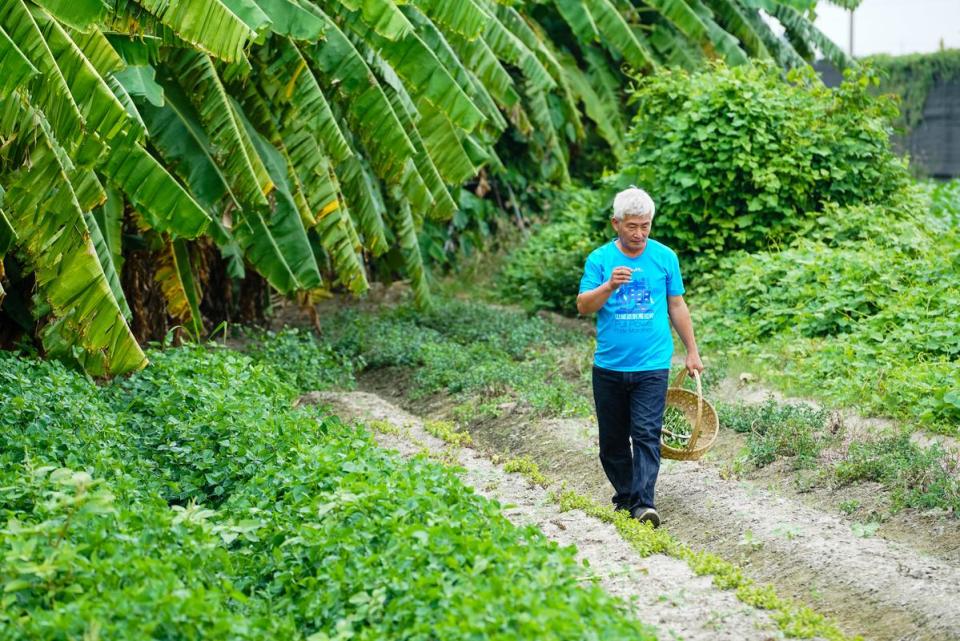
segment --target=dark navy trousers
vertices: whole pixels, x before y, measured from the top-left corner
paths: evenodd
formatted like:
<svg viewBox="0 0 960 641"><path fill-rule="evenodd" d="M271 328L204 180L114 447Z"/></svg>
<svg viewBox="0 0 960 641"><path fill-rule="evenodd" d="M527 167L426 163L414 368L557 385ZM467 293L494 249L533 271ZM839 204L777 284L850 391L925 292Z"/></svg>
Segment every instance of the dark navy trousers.
<svg viewBox="0 0 960 641"><path fill-rule="evenodd" d="M641 507L654 508L654 490L660 466L660 441L669 371L668 369L648 371L623 372L593 366L593 389L599 428L600 462L615 491L613 502L615 506L630 509Z"/></svg>

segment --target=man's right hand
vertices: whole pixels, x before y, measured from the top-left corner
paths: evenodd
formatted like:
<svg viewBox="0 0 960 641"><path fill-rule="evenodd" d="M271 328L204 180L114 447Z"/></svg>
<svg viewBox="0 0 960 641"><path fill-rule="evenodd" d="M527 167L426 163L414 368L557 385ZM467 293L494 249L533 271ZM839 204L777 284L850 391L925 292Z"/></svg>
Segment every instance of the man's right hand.
<svg viewBox="0 0 960 641"><path fill-rule="evenodd" d="M610 278L607 282L610 291L615 291L623 284L632 281L632 269L624 266L614 268Z"/></svg>

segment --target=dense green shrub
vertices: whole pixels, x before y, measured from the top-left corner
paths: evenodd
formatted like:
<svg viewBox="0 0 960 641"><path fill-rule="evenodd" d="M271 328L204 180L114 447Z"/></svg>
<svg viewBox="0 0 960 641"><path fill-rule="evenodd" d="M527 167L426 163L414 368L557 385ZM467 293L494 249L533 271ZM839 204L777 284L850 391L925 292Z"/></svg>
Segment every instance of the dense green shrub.
<svg viewBox="0 0 960 641"><path fill-rule="evenodd" d="M740 358L744 351L758 357L759 364L775 363L768 374L804 392L905 419L922 421L954 434L960 419L960 319L955 312L960 306L960 233L952 221L959 207L955 188L948 185L932 189L933 200L907 198L909 212L866 206L845 209L840 224L812 227L807 234L783 250L735 254L723 259L714 279L703 282L693 298L700 303L695 310L704 351Z"/></svg>
<svg viewBox="0 0 960 641"><path fill-rule="evenodd" d="M605 206L601 192L582 189L571 193L551 220L534 229L532 235L513 252L499 274L498 289L507 300L520 304L529 310L551 309L570 314L576 313L575 302L586 256L597 246L614 234L609 224L610 212Z"/></svg>
<svg viewBox="0 0 960 641"><path fill-rule="evenodd" d="M297 390L279 378L275 366L223 348L190 347L150 353L151 365L144 371L101 387L58 363L0 355L0 639L284 639L317 641L337 639L653 639L652 635L597 587L584 584L572 548L558 548L533 528L516 528L501 515L499 506L473 493L449 470L422 458L409 461L376 446L368 432L308 409L292 409ZM289 348L289 335L263 352L276 355Z"/></svg>
<svg viewBox="0 0 960 641"><path fill-rule="evenodd" d="M633 98L637 108L628 143L630 156L617 181L617 187L635 183L651 193L659 209L653 232L682 255L693 256L707 265L733 249L767 249L771 240L783 239L800 226L803 220L827 209L829 203L844 206L866 203L888 204L909 181L905 165L890 152L889 121L897 111L891 101L868 94L868 78L850 79L834 90L824 88L811 72L792 71L785 83L779 70L761 65L727 68L718 64L704 72L670 71L638 79Z"/></svg>

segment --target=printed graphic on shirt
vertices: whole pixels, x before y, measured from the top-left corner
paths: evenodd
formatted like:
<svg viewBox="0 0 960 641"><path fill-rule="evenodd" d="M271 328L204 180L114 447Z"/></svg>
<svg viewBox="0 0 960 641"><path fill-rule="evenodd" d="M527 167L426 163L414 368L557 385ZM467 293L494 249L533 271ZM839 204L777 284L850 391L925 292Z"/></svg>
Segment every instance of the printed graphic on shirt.
<svg viewBox="0 0 960 641"><path fill-rule="evenodd" d="M614 303L614 320L619 321L648 321L653 318L653 303L651 291L648 285L648 281L641 268L635 268L633 275L633 280L620 286L615 294Z"/></svg>

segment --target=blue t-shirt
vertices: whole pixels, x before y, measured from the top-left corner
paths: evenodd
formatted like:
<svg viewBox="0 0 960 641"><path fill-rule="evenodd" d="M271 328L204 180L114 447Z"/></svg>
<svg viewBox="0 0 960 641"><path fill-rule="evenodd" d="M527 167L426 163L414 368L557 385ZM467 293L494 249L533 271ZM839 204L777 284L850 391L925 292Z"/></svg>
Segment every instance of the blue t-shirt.
<svg viewBox="0 0 960 641"><path fill-rule="evenodd" d="M594 289L608 280L615 267L624 266L634 269L633 280L620 286L598 312L597 331L597 346L594 362L598 367L619 371L646 371L670 368L673 347L666 296L680 296L685 292L676 254L663 244L648 238L644 251L637 258L630 258L621 251L614 240L594 250L587 258L580 286L580 293Z"/></svg>

